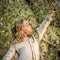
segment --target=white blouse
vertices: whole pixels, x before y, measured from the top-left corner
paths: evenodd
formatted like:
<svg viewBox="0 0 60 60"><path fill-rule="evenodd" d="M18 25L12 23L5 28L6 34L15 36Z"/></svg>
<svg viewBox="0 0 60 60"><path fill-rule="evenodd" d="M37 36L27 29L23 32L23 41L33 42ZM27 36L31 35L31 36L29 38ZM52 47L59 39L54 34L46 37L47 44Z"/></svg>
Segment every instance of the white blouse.
<svg viewBox="0 0 60 60"><path fill-rule="evenodd" d="M38 32L39 39L37 40L35 40L31 38L26 37L24 40L24 42L13 44L15 45L12 45L6 54L3 58L2 60L11 60L12 58L16 53L17 50L18 56L16 60L41 60L39 58L40 52L39 51L39 47L38 40L40 41L42 38L48 26L52 20L52 18L47 15L47 16L40 26L40 27L37 28L37 32Z"/></svg>

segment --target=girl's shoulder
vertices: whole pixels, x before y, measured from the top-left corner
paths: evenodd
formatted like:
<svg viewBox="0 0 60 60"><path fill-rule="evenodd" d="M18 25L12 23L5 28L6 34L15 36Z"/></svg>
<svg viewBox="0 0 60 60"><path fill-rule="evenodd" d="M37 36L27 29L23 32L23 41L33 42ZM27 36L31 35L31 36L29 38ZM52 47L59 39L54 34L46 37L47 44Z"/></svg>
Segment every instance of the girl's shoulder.
<svg viewBox="0 0 60 60"><path fill-rule="evenodd" d="M24 46L24 44L25 43L21 42L12 41L10 44L11 47L12 45L15 49L20 48Z"/></svg>
<svg viewBox="0 0 60 60"><path fill-rule="evenodd" d="M13 42L12 40L10 44L13 45L21 44L24 43L15 39Z"/></svg>

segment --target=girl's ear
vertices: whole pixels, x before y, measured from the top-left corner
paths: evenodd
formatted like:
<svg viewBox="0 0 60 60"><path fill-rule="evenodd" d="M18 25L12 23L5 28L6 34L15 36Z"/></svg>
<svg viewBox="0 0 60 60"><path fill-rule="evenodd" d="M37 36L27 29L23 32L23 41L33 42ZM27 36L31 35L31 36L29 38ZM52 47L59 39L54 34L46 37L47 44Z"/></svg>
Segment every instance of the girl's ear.
<svg viewBox="0 0 60 60"><path fill-rule="evenodd" d="M16 30L18 33L21 29L21 28L18 24L18 26L16 26Z"/></svg>

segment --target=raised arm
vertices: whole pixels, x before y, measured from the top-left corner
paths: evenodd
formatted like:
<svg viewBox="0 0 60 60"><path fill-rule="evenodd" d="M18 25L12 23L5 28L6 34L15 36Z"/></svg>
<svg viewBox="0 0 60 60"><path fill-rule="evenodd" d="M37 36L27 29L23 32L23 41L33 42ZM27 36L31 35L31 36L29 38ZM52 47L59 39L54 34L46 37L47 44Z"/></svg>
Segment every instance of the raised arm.
<svg viewBox="0 0 60 60"><path fill-rule="evenodd" d="M13 47L12 45L6 54L3 58L2 60L11 60L12 58L15 54L15 49L14 44Z"/></svg>
<svg viewBox="0 0 60 60"><path fill-rule="evenodd" d="M40 26L40 27L37 28L37 31L39 36L39 40L41 40L42 39L44 34L46 31L46 30L53 18L52 19L53 15L54 17L55 11L52 11L49 15L45 16L47 17L45 18Z"/></svg>

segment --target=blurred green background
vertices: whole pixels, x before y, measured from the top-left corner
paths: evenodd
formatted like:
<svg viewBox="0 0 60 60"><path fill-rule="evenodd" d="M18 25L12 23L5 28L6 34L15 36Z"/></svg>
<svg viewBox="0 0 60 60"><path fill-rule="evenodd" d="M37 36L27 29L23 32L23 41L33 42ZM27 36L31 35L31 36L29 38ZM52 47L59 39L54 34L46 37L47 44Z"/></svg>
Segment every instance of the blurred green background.
<svg viewBox="0 0 60 60"><path fill-rule="evenodd" d="M60 51L56 50L60 48L60 8L58 4L58 0L0 0L0 60L2 60L3 57L6 53L10 46L10 41L14 40L14 37L13 39L11 29L14 25L15 21L22 19L26 19L27 20L31 23L33 30L34 35L36 35L36 29L42 22L46 16L47 15L51 12L52 7L55 6L58 8L54 18L53 20L47 29L47 31L44 36L43 39L44 37L46 41L47 39L50 43L54 43L51 45L52 44L47 43L42 39L40 42L41 54L41 58L39 59L44 60L60 60L60 57L58 53L60 53ZM55 44L56 44L56 46L52 46Z"/></svg>

